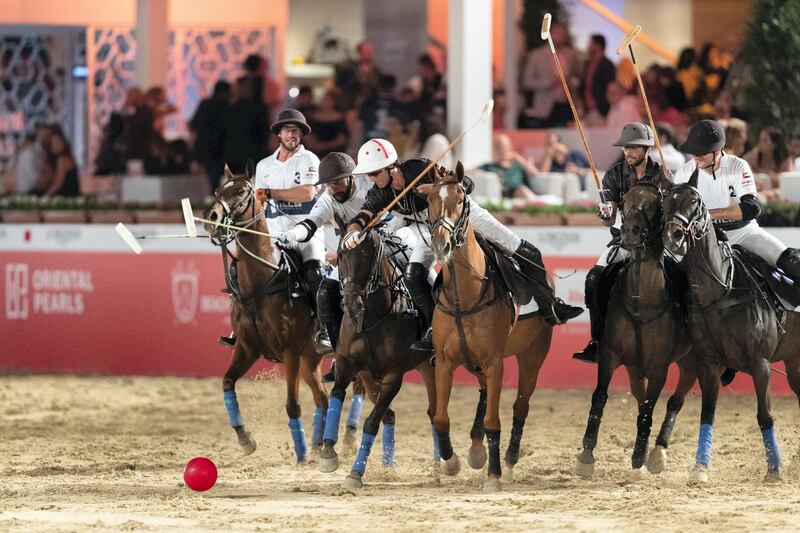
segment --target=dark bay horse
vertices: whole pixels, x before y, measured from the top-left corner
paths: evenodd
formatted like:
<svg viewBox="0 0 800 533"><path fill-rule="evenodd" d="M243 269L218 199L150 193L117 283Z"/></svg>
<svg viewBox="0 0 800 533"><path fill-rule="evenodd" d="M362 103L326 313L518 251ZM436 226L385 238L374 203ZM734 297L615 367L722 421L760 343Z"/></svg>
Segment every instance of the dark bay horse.
<svg viewBox="0 0 800 533"><path fill-rule="evenodd" d="M324 435L324 445L320 457L320 470L333 473L338 467L338 458L334 446L337 440L340 415L347 387L356 375L362 379L374 405L363 426L361 443L354 465L343 483L346 488L361 488L368 458L380 425L383 421L383 464L390 467L395 465L394 450L395 415L390 406L401 387L404 374L416 367L423 376L428 393L428 414L432 422L435 397L434 373L426 353L412 350L410 346L419 336L420 324L402 285L397 283L402 276L402 267L396 268L389 260L385 251L391 246L375 231L371 231L363 241L351 250L341 247L338 252L338 265L342 291L344 313L336 351L336 381L331 394ZM434 440L434 460L438 460L436 444Z"/></svg>
<svg viewBox="0 0 800 533"><path fill-rule="evenodd" d="M236 336L231 363L223 379L224 399L229 418L245 454L252 454L258 445L254 437L245 430L235 391L235 384L261 356L284 365L287 388L286 409L298 464L307 461L307 449L298 399L300 376L312 391L316 408L313 421L314 429L312 443L315 447L321 446L325 415L328 405L327 395L321 383L320 361L322 357L315 349L311 333L314 329L314 312L303 291L293 288L287 261L269 237L231 230L206 223L205 228L211 238L223 245L223 254L227 253L227 242L236 241L236 275L233 281L227 271L229 289L233 293L231 319ZM206 218L211 221L225 223L266 233L268 229L263 210L251 182L253 171L250 161L244 176L234 176L226 166L225 171L226 180L217 191Z"/></svg>
<svg viewBox="0 0 800 533"><path fill-rule="evenodd" d="M653 412L665 382L670 364L675 360L680 370L680 379L675 392L668 401L666 416L647 463L650 473L659 473L666 467L666 452L677 415L683 405L685 396L696 381L696 370L683 310L669 287L664 264L662 193L658 187L650 183L638 183L626 195L621 232L622 244L631 254L630 262L617 276L609 301L605 329L599 343L598 376L583 442L583 450L577 459L576 474L586 477L593 475L595 459L593 453L612 375L620 365L625 365L630 378L632 391L638 402L637 435L632 455L632 468L628 478L635 481L643 476ZM646 384L636 379L637 375L646 378Z"/></svg>
<svg viewBox="0 0 800 533"><path fill-rule="evenodd" d="M697 188L698 173L696 169L689 182L672 188L665 201L665 223L663 237L667 250L684 256L682 265L689 279L689 312L691 336L697 351L697 368L702 394L701 420L695 466L690 475L690 483L707 483L712 450L713 425L721 375L725 367L752 374L757 400L757 421L762 433L767 463L767 480L780 480L781 458L770 407L771 362L784 360L789 384L800 398L800 314L786 311L780 319L748 273L734 256L727 242L718 241L707 209Z"/></svg>
<svg viewBox="0 0 800 533"><path fill-rule="evenodd" d="M474 468L481 468L487 459L482 437L486 434L488 443L488 477L482 489L488 492L501 490L499 401L503 378L503 358L512 354L516 355L519 369L517 397L513 405L513 426L505 460L508 479L519 458L519 449L525 421L529 411L529 400L534 391L539 371L550 347L552 328L539 315L515 322L515 310L506 294L501 293L491 277L484 253L477 241L469 219L467 197L462 185L463 167L458 163L455 176L449 176L434 184L429 194L428 218L432 226L431 248L437 261L442 264L443 285L433 317L433 342L435 350L436 398L435 428L438 435L443 473L454 475L460 470L460 462L453 450L450 438L450 422L447 409L456 368L463 364L479 379L486 403L479 406L473 427L469 463Z"/></svg>

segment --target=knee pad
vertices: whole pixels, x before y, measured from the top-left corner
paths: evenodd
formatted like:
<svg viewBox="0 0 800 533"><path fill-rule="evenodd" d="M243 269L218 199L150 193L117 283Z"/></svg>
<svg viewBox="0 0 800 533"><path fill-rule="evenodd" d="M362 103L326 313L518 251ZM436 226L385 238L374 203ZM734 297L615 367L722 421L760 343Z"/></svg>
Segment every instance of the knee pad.
<svg viewBox="0 0 800 533"><path fill-rule="evenodd" d="M317 295L317 312L320 319L324 322L331 322L340 320L342 315L341 304L341 294L340 283L336 280L328 278L324 278L321 283Z"/></svg>
<svg viewBox="0 0 800 533"><path fill-rule="evenodd" d="M322 261L318 260L311 260L303 263L302 268L303 279L307 286L308 290L312 295L316 295L319 287L324 277L324 270Z"/></svg>
<svg viewBox="0 0 800 533"><path fill-rule="evenodd" d="M412 298L416 295L424 294L425 292L430 293L431 287L427 279L428 274L428 270L422 263L412 262L406 266L403 278L406 286Z"/></svg>
<svg viewBox="0 0 800 533"><path fill-rule="evenodd" d="M591 305L595 300L600 279L600 277L605 267L600 265L595 265L587 274L585 282L585 302L587 306Z"/></svg>

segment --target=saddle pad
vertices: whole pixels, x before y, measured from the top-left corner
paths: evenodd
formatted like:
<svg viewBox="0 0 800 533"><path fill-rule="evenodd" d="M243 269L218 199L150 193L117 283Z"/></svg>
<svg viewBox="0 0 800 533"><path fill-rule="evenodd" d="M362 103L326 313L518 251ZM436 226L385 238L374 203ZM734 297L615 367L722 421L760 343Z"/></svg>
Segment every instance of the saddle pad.
<svg viewBox="0 0 800 533"><path fill-rule="evenodd" d="M752 277L757 281L759 288L769 296L778 307L785 311L800 311L800 290L797 285L780 270L768 264L761 258L743 248L739 245L734 245L732 249L735 257L741 265L745 266Z"/></svg>
<svg viewBox="0 0 800 533"><path fill-rule="evenodd" d="M507 257L496 245L481 236L477 236L477 240L493 268L498 274L506 288L511 292L517 304L524 306L529 304L532 300L533 294L531 287L531 282L521 271L519 265L515 259Z"/></svg>

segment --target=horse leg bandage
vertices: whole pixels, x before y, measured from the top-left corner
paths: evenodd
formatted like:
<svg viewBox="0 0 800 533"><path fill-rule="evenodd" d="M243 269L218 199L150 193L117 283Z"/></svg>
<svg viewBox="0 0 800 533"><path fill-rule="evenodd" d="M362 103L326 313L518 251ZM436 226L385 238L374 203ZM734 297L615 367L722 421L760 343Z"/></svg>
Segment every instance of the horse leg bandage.
<svg viewBox="0 0 800 533"><path fill-rule="evenodd" d="M323 433L326 427L325 421L326 417L326 409L318 406L315 410L313 420L312 446L316 447L322 445L323 439Z"/></svg>
<svg viewBox="0 0 800 533"><path fill-rule="evenodd" d="M382 439L383 449L383 465L387 467L395 467L395 424L384 424L383 427Z"/></svg>
<svg viewBox="0 0 800 533"><path fill-rule="evenodd" d="M713 426L710 424L701 424L698 439L698 443L696 455L696 464L699 464L708 467L710 466L713 437Z"/></svg>
<svg viewBox="0 0 800 533"><path fill-rule="evenodd" d="M762 430L762 436L764 444L769 472L775 472L779 470L781 465L781 457L774 429L772 426L771 428Z"/></svg>
<svg viewBox="0 0 800 533"><path fill-rule="evenodd" d="M364 395L362 394L355 394L352 399L346 423L346 428L357 429L358 427L362 410Z"/></svg>
<svg viewBox="0 0 800 533"><path fill-rule="evenodd" d="M232 427L243 427L243 421L241 416L236 393L235 391L224 391L224 402L228 415L230 423Z"/></svg>
<svg viewBox="0 0 800 533"><path fill-rule="evenodd" d="M366 433L362 433L362 441L354 464L352 468L352 471L357 473L362 476L364 475L369 455L370 455L371 449L375 439L375 435L370 435Z"/></svg>
<svg viewBox="0 0 800 533"><path fill-rule="evenodd" d="M290 419L288 424L291 431L295 452L299 462L305 459L307 455L307 449L304 431L302 423L302 419L299 417L294 419Z"/></svg>
<svg viewBox="0 0 800 533"><path fill-rule="evenodd" d="M331 397L329 401L328 412L325 421L325 427L323 437L323 441L329 441L336 443L338 439L338 432L342 408L342 401L335 397Z"/></svg>
<svg viewBox="0 0 800 533"><path fill-rule="evenodd" d="M500 454L500 439L501 429L494 430L489 429L485 430L488 446L488 476L495 476L499 477L501 475Z"/></svg>
<svg viewBox="0 0 800 533"><path fill-rule="evenodd" d="M435 425L431 424L431 429L433 441L433 459L436 463L440 460L441 456L439 446L439 437L436 430Z"/></svg>

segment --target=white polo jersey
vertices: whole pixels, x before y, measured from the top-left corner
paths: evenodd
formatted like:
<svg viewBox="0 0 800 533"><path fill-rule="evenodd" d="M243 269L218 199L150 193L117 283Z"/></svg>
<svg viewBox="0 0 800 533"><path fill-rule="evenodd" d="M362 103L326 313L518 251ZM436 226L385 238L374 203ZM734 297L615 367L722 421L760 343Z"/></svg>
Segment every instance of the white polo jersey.
<svg viewBox="0 0 800 533"><path fill-rule="evenodd" d="M256 167L255 180L255 189L289 189L303 185L315 185L318 180L318 174L319 160L317 156L300 145L297 151L285 161L279 161L277 157L280 149L271 155L261 160ZM297 203L271 199L267 203L267 217L270 230L276 232L288 230L296 223L306 218L314 206L316 199L307 202Z"/></svg>
<svg viewBox="0 0 800 533"><path fill-rule="evenodd" d="M326 223L333 222L337 230L341 223L346 224L353 219L360 210L367 193L372 186L371 180L365 175L354 175L353 185L355 190L349 199L342 204L338 201L326 190L321 194L312 208L307 218L311 220L318 228L323 226Z"/></svg>
<svg viewBox="0 0 800 533"><path fill-rule="evenodd" d="M700 168L698 175L698 189L705 204L708 209L728 208L732 203L740 203L740 197L751 194L756 196L757 192L752 170L746 161L733 155L722 155L720 167L714 174ZM694 160L690 160L680 167L672 178L674 184L688 183L697 165ZM715 224L726 221L714 220Z"/></svg>

